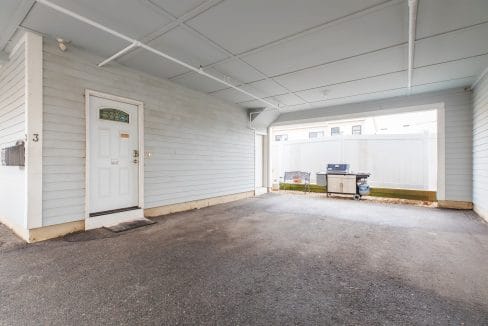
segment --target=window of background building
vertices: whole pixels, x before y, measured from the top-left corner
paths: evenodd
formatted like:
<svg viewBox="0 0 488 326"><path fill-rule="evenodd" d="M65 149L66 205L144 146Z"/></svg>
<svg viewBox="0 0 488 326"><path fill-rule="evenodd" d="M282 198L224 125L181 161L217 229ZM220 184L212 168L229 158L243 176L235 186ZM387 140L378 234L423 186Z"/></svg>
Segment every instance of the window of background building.
<svg viewBox="0 0 488 326"><path fill-rule="evenodd" d="M275 135L275 141L287 141L288 139L288 135L286 134L282 134L280 135Z"/></svg>
<svg viewBox="0 0 488 326"><path fill-rule="evenodd" d="M362 133L362 126L360 125L355 125L357 126L352 126L352 134L355 135L361 135Z"/></svg>
<svg viewBox="0 0 488 326"><path fill-rule="evenodd" d="M324 131L311 131L313 132L309 132L309 139L314 139L323 138L324 136Z"/></svg>

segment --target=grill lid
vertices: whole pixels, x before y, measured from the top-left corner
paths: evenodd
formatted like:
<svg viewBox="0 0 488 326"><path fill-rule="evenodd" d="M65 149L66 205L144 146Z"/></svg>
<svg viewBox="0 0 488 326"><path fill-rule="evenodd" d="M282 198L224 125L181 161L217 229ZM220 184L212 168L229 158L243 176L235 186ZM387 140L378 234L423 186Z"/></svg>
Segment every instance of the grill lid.
<svg viewBox="0 0 488 326"><path fill-rule="evenodd" d="M349 173L349 164L328 164L327 167L327 173L330 174L345 174Z"/></svg>

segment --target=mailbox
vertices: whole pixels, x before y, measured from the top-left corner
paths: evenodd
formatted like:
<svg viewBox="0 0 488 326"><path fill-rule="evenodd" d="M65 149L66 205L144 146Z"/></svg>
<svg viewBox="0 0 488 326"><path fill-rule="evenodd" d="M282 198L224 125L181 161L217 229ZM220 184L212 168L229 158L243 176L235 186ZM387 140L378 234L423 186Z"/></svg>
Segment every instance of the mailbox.
<svg viewBox="0 0 488 326"><path fill-rule="evenodd" d="M2 165L7 166L25 166L25 143L22 141L18 141L16 145L11 147L3 148L1 152L1 159Z"/></svg>

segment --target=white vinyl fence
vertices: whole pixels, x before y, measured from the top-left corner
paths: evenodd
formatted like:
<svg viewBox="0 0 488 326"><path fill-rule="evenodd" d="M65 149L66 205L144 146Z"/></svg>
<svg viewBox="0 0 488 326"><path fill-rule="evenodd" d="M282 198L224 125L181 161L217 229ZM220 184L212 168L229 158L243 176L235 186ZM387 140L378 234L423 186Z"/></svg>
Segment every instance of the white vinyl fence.
<svg viewBox="0 0 488 326"><path fill-rule="evenodd" d="M272 149L272 170L274 183L281 181L285 171L300 171L311 172L311 182L316 183L316 172L325 171L327 163L349 163L353 172L368 172L372 174L369 182L372 187L431 190L435 191L437 187L437 140L436 135L428 134L410 134L406 135L369 135L337 136L316 140L273 142Z"/></svg>

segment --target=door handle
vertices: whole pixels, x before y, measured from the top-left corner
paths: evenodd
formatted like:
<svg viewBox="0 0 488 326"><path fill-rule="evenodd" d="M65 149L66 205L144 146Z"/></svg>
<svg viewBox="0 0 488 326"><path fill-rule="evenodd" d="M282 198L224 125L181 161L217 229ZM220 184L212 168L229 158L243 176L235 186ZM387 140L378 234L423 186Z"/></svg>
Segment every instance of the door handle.
<svg viewBox="0 0 488 326"><path fill-rule="evenodd" d="M119 163L119 161L115 159L112 159L111 162L112 165L118 165Z"/></svg>

